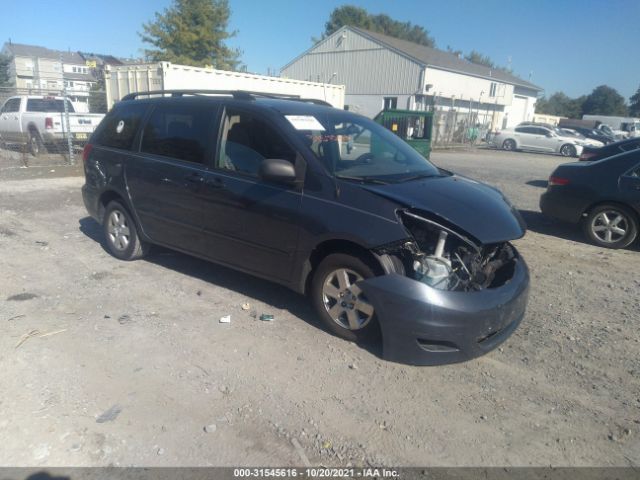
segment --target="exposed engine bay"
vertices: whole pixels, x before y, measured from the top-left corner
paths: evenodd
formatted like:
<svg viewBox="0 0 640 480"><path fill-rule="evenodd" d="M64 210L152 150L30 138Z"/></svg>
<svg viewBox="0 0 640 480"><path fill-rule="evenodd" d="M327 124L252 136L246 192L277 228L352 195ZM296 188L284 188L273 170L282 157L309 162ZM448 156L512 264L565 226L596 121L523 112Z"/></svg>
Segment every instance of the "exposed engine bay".
<svg viewBox="0 0 640 480"><path fill-rule="evenodd" d="M504 285L513 275L517 254L515 250L508 242L486 245L481 245L455 230L423 216L409 211L401 211L398 215L413 239L398 244L386 246L378 252L391 256L396 266L401 263L405 274L436 289L452 291L476 291Z"/></svg>

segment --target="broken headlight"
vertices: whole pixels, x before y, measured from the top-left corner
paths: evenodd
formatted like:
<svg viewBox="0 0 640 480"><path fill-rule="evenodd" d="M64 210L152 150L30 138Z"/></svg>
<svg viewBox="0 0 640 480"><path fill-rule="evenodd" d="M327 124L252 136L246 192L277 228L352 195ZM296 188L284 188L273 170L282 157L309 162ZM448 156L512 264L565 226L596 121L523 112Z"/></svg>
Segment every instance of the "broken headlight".
<svg viewBox="0 0 640 480"><path fill-rule="evenodd" d="M479 245L469 238L441 224L410 212L405 211L400 214L402 221L414 240L404 243L402 256L406 271L414 278L437 289L455 291L476 291L501 285L510 279L513 273L513 264L516 257L515 249L508 243L485 245Z"/></svg>

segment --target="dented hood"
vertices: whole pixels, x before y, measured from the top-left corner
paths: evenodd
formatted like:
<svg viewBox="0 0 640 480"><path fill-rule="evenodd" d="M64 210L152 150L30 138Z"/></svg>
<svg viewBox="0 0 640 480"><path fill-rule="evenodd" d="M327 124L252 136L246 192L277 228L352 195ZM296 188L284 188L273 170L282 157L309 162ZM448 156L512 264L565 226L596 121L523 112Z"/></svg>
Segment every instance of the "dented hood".
<svg viewBox="0 0 640 480"><path fill-rule="evenodd" d="M519 213L498 190L479 182L456 175L450 175L384 185L366 185L366 189L378 195L383 196L411 209L412 212L429 218L429 213L439 217L484 244L497 243L516 239L523 236L527 227ZM437 221L437 217L431 219Z"/></svg>

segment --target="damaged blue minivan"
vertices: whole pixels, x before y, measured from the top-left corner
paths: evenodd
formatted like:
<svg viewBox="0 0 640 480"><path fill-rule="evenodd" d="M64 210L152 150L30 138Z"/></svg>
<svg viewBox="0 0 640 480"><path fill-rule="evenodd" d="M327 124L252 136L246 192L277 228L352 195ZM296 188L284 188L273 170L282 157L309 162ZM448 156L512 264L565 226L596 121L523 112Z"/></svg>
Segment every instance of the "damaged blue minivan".
<svg viewBox="0 0 640 480"><path fill-rule="evenodd" d="M530 280L525 262L510 242L523 236L526 227L518 212L497 189L436 167L388 130L369 119L318 101L236 91L167 91L129 95L113 107L92 136L83 153L86 182L82 190L86 209L103 227L108 249L118 259L131 260L144 256L152 244L161 245L279 283L308 296L326 328L342 338L358 342L376 334L381 340L384 359L416 365L431 365L463 361L486 353L508 338L524 317Z"/></svg>

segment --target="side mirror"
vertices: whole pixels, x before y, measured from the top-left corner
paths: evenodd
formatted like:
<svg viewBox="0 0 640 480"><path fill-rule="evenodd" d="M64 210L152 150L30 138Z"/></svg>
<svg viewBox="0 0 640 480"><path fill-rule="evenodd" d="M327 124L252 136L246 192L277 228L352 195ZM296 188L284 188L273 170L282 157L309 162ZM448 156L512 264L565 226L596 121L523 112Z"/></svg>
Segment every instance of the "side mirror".
<svg viewBox="0 0 640 480"><path fill-rule="evenodd" d="M555 135L551 132L547 132L545 136L549 138L551 138Z"/></svg>
<svg viewBox="0 0 640 480"><path fill-rule="evenodd" d="M291 185L295 183L296 179L296 174L294 165L290 162L282 159L266 159L261 162L259 169L259 177L263 180Z"/></svg>

